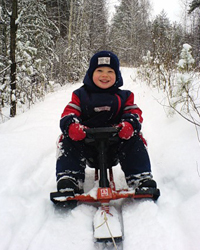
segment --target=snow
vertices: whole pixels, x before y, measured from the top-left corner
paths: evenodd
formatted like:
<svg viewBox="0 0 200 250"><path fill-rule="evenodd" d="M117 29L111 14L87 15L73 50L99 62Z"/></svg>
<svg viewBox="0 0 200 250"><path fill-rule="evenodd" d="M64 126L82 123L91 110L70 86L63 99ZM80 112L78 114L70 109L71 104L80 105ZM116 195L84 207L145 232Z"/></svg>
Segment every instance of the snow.
<svg viewBox="0 0 200 250"><path fill-rule="evenodd" d="M82 84L67 85L59 90L48 95L44 102L35 104L30 110L0 125L0 228L1 250L56 250L73 249L94 250L93 231L92 219L98 209L94 206L82 204L72 210L55 208L49 199L49 193L56 190L55 173L56 151L56 142L60 133L59 126L60 116L65 106L70 100L72 91ZM176 249L185 250L200 250L200 216L199 212L200 202L200 148L195 129L192 125L177 115L169 117L166 110L158 103L163 98L163 94L149 88L135 77L133 68L122 68L125 89L131 89L135 94L136 103L143 111L144 122L143 127L143 132L148 141L148 148L152 164L153 175L161 191L161 195L157 202L145 200L137 201L122 201L122 208L124 228L124 238L123 249L152 250L172 250ZM123 174L118 165L114 169L115 185L119 188L125 185ZM88 193L93 185L93 169L87 168L85 189Z"/></svg>

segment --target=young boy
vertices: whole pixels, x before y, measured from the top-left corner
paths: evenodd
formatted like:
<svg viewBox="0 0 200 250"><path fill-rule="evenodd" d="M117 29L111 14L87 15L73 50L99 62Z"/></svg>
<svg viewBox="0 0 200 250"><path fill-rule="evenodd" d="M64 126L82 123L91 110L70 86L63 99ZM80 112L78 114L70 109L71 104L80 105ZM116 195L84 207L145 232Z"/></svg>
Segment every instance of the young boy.
<svg viewBox="0 0 200 250"><path fill-rule="evenodd" d="M119 61L116 55L108 51L102 51L95 54L91 59L88 70L83 81L83 86L73 92L71 100L65 108L62 114L60 122L60 127L63 134L60 140L59 146L60 151L56 166L57 186L58 191L63 192L69 191L75 193L83 193L83 184L85 176L86 158L95 157L95 153L92 149L84 143L84 138L86 137L85 128L105 127L116 126L120 128L119 135L120 141L115 147L111 157L118 158L125 176L128 186L133 188L140 187L149 187L156 188L156 183L152 178L150 162L145 143L146 143L141 134L142 112L134 102L134 95L131 91L118 89L123 85L123 81L119 67Z"/></svg>

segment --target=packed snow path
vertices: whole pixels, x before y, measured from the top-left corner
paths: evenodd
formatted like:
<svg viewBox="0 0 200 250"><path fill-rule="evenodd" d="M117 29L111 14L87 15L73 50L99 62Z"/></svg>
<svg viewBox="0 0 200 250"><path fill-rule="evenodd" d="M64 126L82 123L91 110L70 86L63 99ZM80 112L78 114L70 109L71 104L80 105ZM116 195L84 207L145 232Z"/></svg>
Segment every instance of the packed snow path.
<svg viewBox="0 0 200 250"><path fill-rule="evenodd" d="M56 92L49 94L44 101L35 105L27 112L0 125L0 228L1 250L81 250L94 250L92 223L92 218L96 211L95 207L82 204L71 211L55 208L49 199L49 193L56 189L55 177L56 147L56 141L60 133L59 126L59 121L61 113L71 97L71 92L82 84L77 84L64 87ZM142 110L144 119L143 132L148 141L148 148L152 164L152 170L161 192L161 196L157 202L149 201L128 201L123 203L124 239L123 250L175 250L200 250L200 216L199 212L200 204L200 148L194 127L179 116L167 117L165 109L156 101L162 99L161 93L151 90L143 83L136 81L133 69L123 68L122 73L125 83L123 88L132 90L135 94L135 101ZM118 165L114 170L117 188L125 185L122 173ZM87 175L85 187L87 191L92 187L93 170L87 168Z"/></svg>

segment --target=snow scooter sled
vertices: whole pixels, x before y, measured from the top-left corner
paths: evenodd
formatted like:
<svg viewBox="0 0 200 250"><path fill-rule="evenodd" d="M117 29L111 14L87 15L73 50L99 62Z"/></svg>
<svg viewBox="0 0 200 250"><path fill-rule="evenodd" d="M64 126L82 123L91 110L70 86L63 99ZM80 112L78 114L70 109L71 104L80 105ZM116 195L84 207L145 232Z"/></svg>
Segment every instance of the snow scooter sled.
<svg viewBox="0 0 200 250"><path fill-rule="evenodd" d="M136 199L149 198L153 200L157 200L160 195L159 189L151 188L144 188L132 190L116 190L113 175L112 167L118 163L118 162L115 158L114 162L108 161L109 157L108 155L109 147L111 147L119 140L118 133L118 129L113 127L106 127L102 128L98 128L86 129L86 136L85 143L94 147L97 151L97 158L87 162L90 167L95 167L95 181L98 182L99 181L98 187L91 192L73 196L69 196L69 194L58 192L54 192L50 193L50 198L53 203L58 204L64 204L64 206L70 206L79 203L77 202L90 203L98 203L99 207L94 217L93 223L94 229L94 237L97 242L118 242L122 241L123 234L120 222L119 214L113 205L111 206L110 202L114 200L123 199L127 198ZM109 180L107 179L109 174Z"/></svg>

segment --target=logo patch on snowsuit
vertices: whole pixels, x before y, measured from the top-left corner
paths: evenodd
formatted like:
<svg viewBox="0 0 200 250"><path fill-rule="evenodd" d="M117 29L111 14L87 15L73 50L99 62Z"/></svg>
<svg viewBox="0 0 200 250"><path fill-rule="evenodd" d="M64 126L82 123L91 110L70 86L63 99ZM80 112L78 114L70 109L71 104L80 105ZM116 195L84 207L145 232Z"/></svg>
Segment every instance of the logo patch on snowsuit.
<svg viewBox="0 0 200 250"><path fill-rule="evenodd" d="M94 110L96 112L106 111L110 111L111 109L111 107L107 106L103 106L101 107L95 107Z"/></svg>

